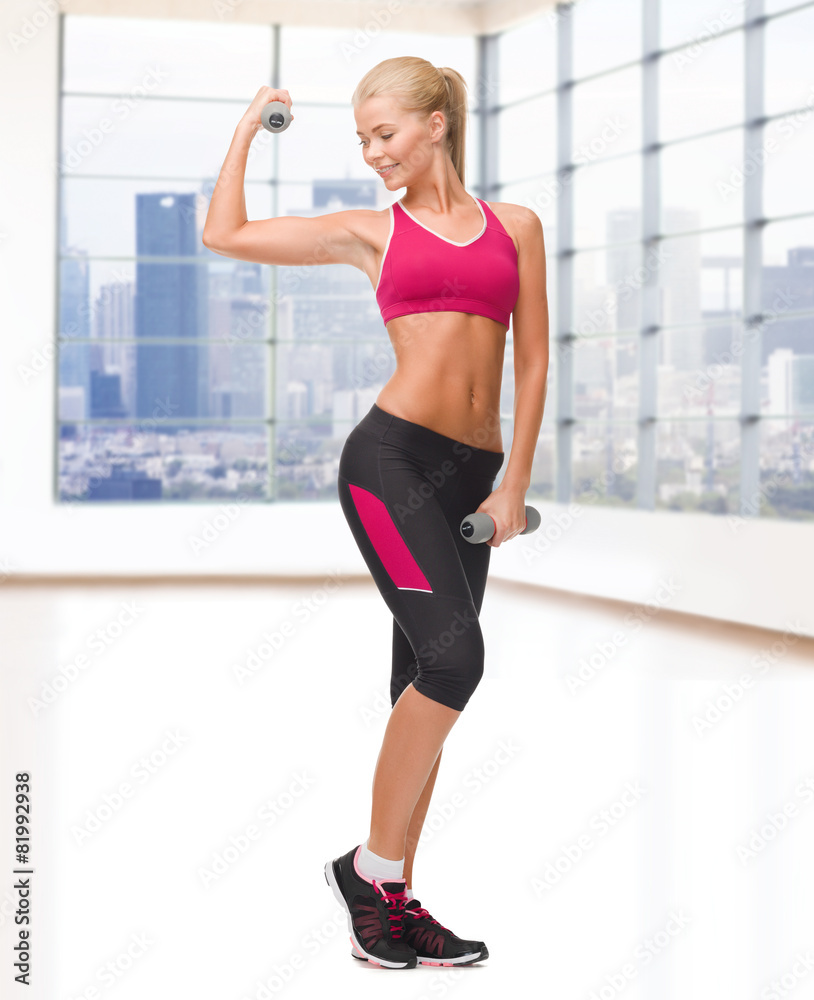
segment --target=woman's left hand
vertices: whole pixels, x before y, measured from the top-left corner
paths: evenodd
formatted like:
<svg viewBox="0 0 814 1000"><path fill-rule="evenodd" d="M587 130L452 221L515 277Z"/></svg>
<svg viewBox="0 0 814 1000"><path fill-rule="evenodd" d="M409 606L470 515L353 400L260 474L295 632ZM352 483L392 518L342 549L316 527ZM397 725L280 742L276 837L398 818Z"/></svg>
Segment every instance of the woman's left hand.
<svg viewBox="0 0 814 1000"><path fill-rule="evenodd" d="M525 489L507 487L502 484L481 503L476 512L490 515L495 522L496 528L494 535L485 543L493 547L498 547L501 543L510 539L524 530L526 526L525 501Z"/></svg>

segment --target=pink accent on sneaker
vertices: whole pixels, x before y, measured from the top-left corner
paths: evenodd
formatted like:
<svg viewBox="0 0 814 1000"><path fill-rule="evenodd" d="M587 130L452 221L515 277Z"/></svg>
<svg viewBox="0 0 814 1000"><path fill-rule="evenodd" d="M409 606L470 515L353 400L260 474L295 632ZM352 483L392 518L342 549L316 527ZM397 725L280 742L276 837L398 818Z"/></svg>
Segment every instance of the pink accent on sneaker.
<svg viewBox="0 0 814 1000"><path fill-rule="evenodd" d="M358 877L370 883L373 887L384 899L390 914L388 920L395 922L395 927L391 930L391 934L394 939L402 937L404 932L403 925L403 917L406 905L408 901L404 889L406 885L406 878L398 879L390 878L379 880L369 877L359 868L358 859L363 845L359 844L353 858L354 869ZM382 882L402 884L402 889L397 892L391 892L383 888Z"/></svg>
<svg viewBox="0 0 814 1000"><path fill-rule="evenodd" d="M374 878L373 885L375 890L381 893L384 899L389 912L388 920L395 923L391 930L391 935L394 940L403 936L403 919L404 907L406 903L406 896L403 890L395 893L386 891ZM398 880L385 880L388 881L400 881Z"/></svg>
<svg viewBox="0 0 814 1000"><path fill-rule="evenodd" d="M450 929L433 918L427 909L423 907L415 900L416 905L410 906L413 900L409 900L405 910L405 914L409 914L418 919L422 918L427 919L438 926L453 933Z"/></svg>
<svg viewBox="0 0 814 1000"><path fill-rule="evenodd" d="M349 484L350 493L365 530L376 552L397 589L411 589L432 592L432 588L405 542L383 501L370 491L353 484Z"/></svg>

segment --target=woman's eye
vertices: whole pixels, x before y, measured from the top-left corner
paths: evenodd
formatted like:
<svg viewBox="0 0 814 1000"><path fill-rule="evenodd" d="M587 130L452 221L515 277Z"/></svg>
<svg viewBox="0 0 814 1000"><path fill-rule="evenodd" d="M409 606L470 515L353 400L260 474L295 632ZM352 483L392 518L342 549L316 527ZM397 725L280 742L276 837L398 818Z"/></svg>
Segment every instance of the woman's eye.
<svg viewBox="0 0 814 1000"><path fill-rule="evenodd" d="M388 134L390 135L383 135L382 138L387 139L391 138L393 134ZM363 145L365 144L364 140L362 140L357 144L359 145Z"/></svg>

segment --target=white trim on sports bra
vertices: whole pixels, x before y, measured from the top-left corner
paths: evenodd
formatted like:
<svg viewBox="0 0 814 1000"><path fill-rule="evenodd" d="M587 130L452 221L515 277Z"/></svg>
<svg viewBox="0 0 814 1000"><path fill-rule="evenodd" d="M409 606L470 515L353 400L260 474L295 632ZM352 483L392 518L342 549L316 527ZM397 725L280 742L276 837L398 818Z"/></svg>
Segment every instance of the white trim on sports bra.
<svg viewBox="0 0 814 1000"><path fill-rule="evenodd" d="M414 216L403 204L402 199L398 199L398 203L405 213L419 225L426 230L437 237L455 246L467 246L479 239L487 231L487 218L480 200L474 196L470 195L476 203L480 211L483 218L483 227L480 233L468 241L464 242L460 242L452 240L438 233L431 229Z"/></svg>
<svg viewBox="0 0 814 1000"><path fill-rule="evenodd" d="M383 252L380 265L380 270L375 288L374 293L378 291L381 279L383 273L385 260L395 228L395 215L392 204L389 206L390 220L390 228L387 240Z"/></svg>

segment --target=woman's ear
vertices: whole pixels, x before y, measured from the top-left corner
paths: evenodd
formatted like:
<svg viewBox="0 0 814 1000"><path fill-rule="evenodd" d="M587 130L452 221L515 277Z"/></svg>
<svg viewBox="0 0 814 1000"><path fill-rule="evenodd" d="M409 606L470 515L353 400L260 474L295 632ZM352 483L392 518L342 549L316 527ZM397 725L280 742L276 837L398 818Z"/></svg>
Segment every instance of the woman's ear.
<svg viewBox="0 0 814 1000"><path fill-rule="evenodd" d="M445 120L442 112L437 111L432 113L430 117L431 137L431 141L438 141L443 135L445 127Z"/></svg>

